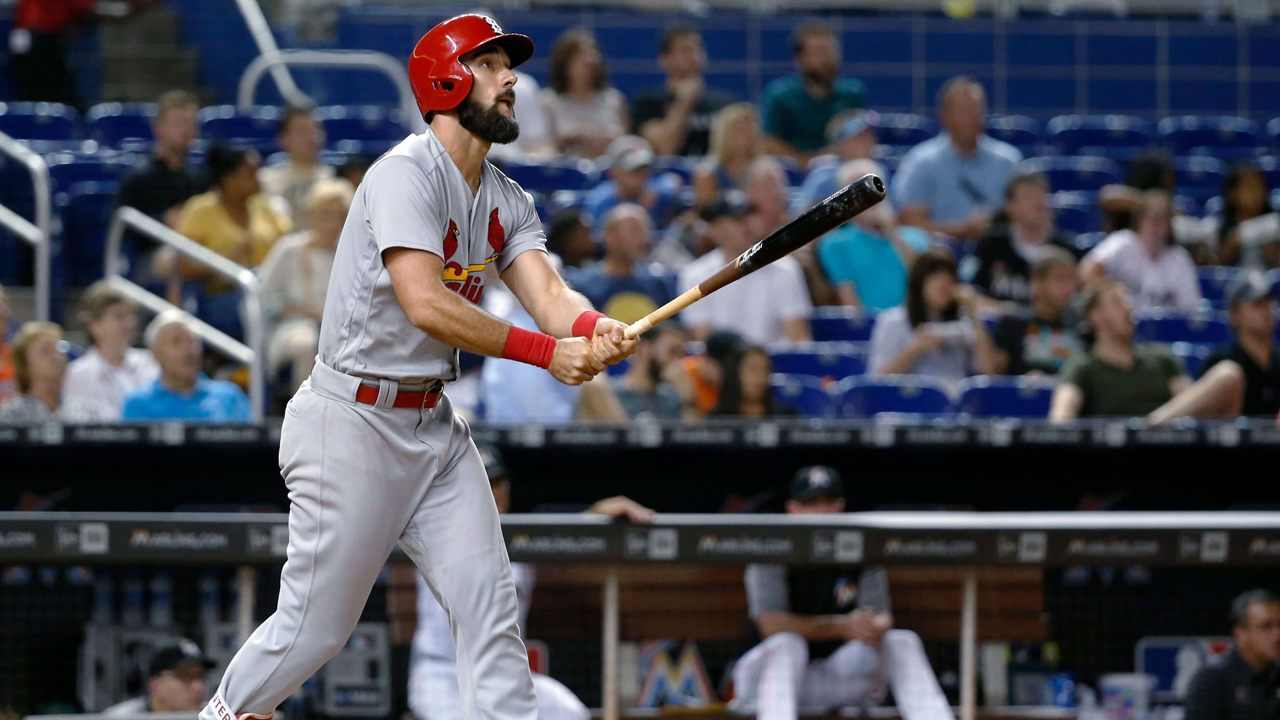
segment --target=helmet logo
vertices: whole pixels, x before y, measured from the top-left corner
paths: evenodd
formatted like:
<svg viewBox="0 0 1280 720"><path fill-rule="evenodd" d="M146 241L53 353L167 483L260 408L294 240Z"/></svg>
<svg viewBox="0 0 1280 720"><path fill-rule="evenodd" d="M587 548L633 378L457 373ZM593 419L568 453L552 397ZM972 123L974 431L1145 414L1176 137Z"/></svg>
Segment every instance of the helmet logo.
<svg viewBox="0 0 1280 720"><path fill-rule="evenodd" d="M499 35L503 34L503 30L497 23L495 20L489 17L485 16L484 18L490 26L494 32L494 33Z"/></svg>

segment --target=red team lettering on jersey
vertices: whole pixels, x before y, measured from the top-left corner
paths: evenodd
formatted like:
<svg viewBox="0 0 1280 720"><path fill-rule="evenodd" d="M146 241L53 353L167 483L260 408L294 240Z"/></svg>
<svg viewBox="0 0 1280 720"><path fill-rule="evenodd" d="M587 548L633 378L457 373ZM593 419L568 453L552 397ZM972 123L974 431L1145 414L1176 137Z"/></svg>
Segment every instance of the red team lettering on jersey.
<svg viewBox="0 0 1280 720"><path fill-rule="evenodd" d="M500 222L498 208L494 208L488 216L487 240L493 252L483 263L465 266L451 259L458 249L460 233L456 223L450 219L443 241L446 262L442 278L446 287L475 304L479 304L483 295L484 287L483 272L487 265L495 260L505 244L505 231Z"/></svg>

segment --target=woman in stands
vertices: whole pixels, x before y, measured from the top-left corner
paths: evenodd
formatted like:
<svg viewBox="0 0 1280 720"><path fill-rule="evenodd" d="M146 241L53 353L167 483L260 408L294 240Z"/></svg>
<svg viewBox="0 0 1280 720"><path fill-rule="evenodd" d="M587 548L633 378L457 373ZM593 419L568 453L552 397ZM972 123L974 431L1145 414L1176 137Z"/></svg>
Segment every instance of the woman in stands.
<svg viewBox="0 0 1280 720"><path fill-rule="evenodd" d="M102 280L91 285L80 298L78 315L93 341L93 347L68 365L63 387L64 399L83 398L99 402L112 409L117 418L128 393L158 377L160 368L150 350L131 347L137 330L136 306L130 299Z"/></svg>
<svg viewBox="0 0 1280 720"><path fill-rule="evenodd" d="M18 395L0 406L0 424L92 423L115 421L120 413L91 398L79 397L63 397L63 386L67 363L61 327L55 323L31 321L23 325L13 341L12 356Z"/></svg>
<svg viewBox="0 0 1280 720"><path fill-rule="evenodd" d="M758 113L754 105L743 102L725 107L714 116L709 136L709 149L705 160L697 166L693 175L693 183L695 190L695 209L700 209L714 200L722 190L746 188L749 169L753 162L764 153Z"/></svg>
<svg viewBox="0 0 1280 720"><path fill-rule="evenodd" d="M1147 190L1132 213L1134 228L1115 231L1087 254L1080 264L1079 271L1082 284L1087 285L1103 277L1110 277L1124 283L1134 295L1139 310L1165 307L1186 311L1196 310L1202 300L1195 265L1188 251L1174 242L1172 227L1173 210L1170 196L1163 190Z"/></svg>
<svg viewBox="0 0 1280 720"><path fill-rule="evenodd" d="M1217 242L1217 265L1238 265L1246 268L1263 270L1280 266L1280 216L1271 207L1267 179L1258 166L1250 162L1242 162L1234 165L1225 179L1222 193L1224 208L1221 218L1208 218L1205 223L1213 225L1213 233Z"/></svg>
<svg viewBox="0 0 1280 720"><path fill-rule="evenodd" d="M772 371L771 358L763 348L758 346L749 346L731 355L725 365L718 405L710 412L709 416L756 418L796 416L798 411L789 406L775 403L769 379Z"/></svg>
<svg viewBox="0 0 1280 720"><path fill-rule="evenodd" d="M550 86L542 90L542 103L550 128L550 134L561 153L594 160L604 154L610 143L626 133L629 123L627 103L621 92L609 85L605 61L594 36L586 28L574 28L563 33L553 47L550 60Z"/></svg>
<svg viewBox="0 0 1280 720"><path fill-rule="evenodd" d="M954 387L961 380L974 374L994 374L996 356L993 343L984 325L976 319L977 293L962 294L956 262L950 251L944 248L930 248L917 256L908 276L906 303L878 314L870 341L868 371L874 375L912 375L928 377Z"/></svg>

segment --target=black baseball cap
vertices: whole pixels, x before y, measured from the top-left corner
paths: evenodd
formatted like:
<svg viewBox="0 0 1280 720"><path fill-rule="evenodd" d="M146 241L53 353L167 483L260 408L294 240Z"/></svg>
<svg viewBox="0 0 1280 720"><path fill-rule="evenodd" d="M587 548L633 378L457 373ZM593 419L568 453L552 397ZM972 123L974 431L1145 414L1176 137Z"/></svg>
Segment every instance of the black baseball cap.
<svg viewBox="0 0 1280 720"><path fill-rule="evenodd" d="M822 465L812 465L801 469L793 477L790 489L790 499L798 501L804 501L823 496L833 498L839 498L844 497L843 481L838 471L830 467Z"/></svg>
<svg viewBox="0 0 1280 720"><path fill-rule="evenodd" d="M1225 298L1229 309L1241 302L1250 302L1275 296L1275 290L1264 274L1257 271L1243 271L1230 281L1225 290Z"/></svg>
<svg viewBox="0 0 1280 720"><path fill-rule="evenodd" d="M500 479L506 479L508 476L508 472L500 452L497 447L487 443L478 443L477 445L487 476L491 482Z"/></svg>
<svg viewBox="0 0 1280 720"><path fill-rule="evenodd" d="M150 678L189 664L198 664L207 670L214 667L215 663L205 657L199 647L193 641L184 638L175 645L163 648L152 657L150 667Z"/></svg>

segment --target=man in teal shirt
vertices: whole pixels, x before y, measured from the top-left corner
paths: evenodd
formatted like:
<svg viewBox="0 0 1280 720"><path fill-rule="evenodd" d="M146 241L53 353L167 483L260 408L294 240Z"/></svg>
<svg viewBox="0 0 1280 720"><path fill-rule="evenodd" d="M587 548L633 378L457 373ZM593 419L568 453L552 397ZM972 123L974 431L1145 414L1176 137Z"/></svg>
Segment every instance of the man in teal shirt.
<svg viewBox="0 0 1280 720"><path fill-rule="evenodd" d="M803 167L811 158L829 151L824 149L828 123L838 112L865 107L865 88L862 82L854 78L839 78L840 50L838 40L828 27L818 22L808 22L797 27L792 40L792 50L798 74L773 81L764 90L761 102L765 149L770 154L792 157Z"/></svg>
<svg viewBox="0 0 1280 720"><path fill-rule="evenodd" d="M201 346L187 326L187 316L180 311L168 311L156 317L149 325L145 334L146 345L151 349L161 369L159 378L136 389L125 397L121 417L125 422L171 420L222 423L243 423L251 421L250 403L242 390L231 382L210 379L200 372Z"/></svg>

